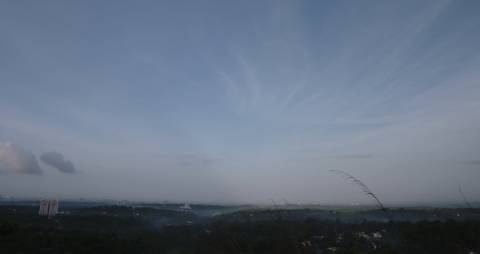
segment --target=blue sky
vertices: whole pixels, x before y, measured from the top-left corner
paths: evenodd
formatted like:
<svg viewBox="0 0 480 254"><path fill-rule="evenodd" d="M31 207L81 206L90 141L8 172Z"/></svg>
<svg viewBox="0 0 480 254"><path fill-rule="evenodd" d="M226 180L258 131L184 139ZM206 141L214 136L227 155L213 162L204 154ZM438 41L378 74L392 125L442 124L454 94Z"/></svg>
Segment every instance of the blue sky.
<svg viewBox="0 0 480 254"><path fill-rule="evenodd" d="M36 157L43 174L26 174L8 168L10 160L4 159L0 179L0 194L15 196L44 196L221 202L266 202L270 199L287 199L293 202L342 203L369 202L354 187L328 172L331 168L344 170L361 178L389 202L456 202L458 183L472 199L480 199L480 186L473 180L480 179L480 86L479 82L480 56L480 4L476 1L438 1L94 1L3 1L0 6L0 143L11 144ZM64 174L56 171L39 159L43 152L58 152L75 165L76 174ZM12 150L2 156L11 159Z"/></svg>

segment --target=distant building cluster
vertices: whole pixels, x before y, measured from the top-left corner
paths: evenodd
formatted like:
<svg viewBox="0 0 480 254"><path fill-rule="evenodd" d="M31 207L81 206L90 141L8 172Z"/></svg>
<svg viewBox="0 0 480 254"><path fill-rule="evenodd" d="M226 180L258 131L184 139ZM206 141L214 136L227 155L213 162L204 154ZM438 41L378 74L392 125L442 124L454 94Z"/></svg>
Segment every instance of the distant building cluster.
<svg viewBox="0 0 480 254"><path fill-rule="evenodd" d="M47 216L52 217L58 214L58 209L59 203L57 199L47 200L48 199L44 199L40 201L39 214L41 216Z"/></svg>

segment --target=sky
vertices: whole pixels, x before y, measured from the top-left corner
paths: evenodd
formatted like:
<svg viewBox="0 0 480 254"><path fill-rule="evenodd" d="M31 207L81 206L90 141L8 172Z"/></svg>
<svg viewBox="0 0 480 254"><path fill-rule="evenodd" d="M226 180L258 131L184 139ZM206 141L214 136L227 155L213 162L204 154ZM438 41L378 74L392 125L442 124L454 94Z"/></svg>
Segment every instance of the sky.
<svg viewBox="0 0 480 254"><path fill-rule="evenodd" d="M440 203L464 203L458 191L459 184L469 201L480 201L480 9L480 2L471 0L342 1L263 1L37 1L0 1L0 195L16 197L47 197L152 201L266 203L369 204L373 202L354 185L329 170L343 170L362 180L385 204Z"/></svg>

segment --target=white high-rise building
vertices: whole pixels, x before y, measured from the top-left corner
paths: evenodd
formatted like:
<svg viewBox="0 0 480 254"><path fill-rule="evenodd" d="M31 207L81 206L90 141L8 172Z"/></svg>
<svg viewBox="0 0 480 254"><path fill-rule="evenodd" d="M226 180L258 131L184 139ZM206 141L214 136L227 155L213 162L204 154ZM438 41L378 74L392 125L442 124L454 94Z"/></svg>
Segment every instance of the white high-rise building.
<svg viewBox="0 0 480 254"><path fill-rule="evenodd" d="M47 216L48 215L49 207L49 200L43 199L40 201L39 214L39 215L43 216Z"/></svg>
<svg viewBox="0 0 480 254"><path fill-rule="evenodd" d="M44 199L40 201L39 214L39 215L43 216L47 216L51 217L55 216L58 212L59 203L57 199L47 200L48 199Z"/></svg>
<svg viewBox="0 0 480 254"><path fill-rule="evenodd" d="M48 216L51 217L55 216L58 212L58 200L56 199L52 200L50 200L49 205Z"/></svg>
<svg viewBox="0 0 480 254"><path fill-rule="evenodd" d="M179 208L184 211L188 211L192 209L190 205L187 203L184 204L184 205Z"/></svg>

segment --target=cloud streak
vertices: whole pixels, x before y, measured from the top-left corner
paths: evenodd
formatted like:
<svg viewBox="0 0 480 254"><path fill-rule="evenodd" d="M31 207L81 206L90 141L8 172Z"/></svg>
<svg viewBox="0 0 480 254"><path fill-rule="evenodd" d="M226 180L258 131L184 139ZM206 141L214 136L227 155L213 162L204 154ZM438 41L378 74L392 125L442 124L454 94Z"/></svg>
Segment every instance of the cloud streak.
<svg viewBox="0 0 480 254"><path fill-rule="evenodd" d="M468 160L463 162L465 164L471 165L480 166L480 160Z"/></svg>

